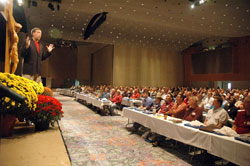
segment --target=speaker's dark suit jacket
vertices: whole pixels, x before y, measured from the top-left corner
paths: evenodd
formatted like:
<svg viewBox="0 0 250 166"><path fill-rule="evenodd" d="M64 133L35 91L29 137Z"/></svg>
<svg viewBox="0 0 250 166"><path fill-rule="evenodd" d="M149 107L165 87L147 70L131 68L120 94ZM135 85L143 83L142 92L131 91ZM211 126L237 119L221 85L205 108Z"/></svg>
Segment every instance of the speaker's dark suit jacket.
<svg viewBox="0 0 250 166"><path fill-rule="evenodd" d="M25 48L26 44L25 42L22 48L21 53L21 54L24 59L23 72L23 74L35 75L36 74L41 75L41 61L45 60L45 59L51 55L52 54L48 52L46 47L44 47L39 41L39 53L38 55L37 49L35 43L33 39L31 39L30 46L29 48Z"/></svg>

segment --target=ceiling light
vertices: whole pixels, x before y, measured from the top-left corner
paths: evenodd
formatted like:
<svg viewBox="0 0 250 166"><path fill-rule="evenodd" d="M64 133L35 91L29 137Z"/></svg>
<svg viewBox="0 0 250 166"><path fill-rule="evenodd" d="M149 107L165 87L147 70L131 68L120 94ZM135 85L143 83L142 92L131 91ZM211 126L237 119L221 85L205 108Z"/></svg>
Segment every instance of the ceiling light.
<svg viewBox="0 0 250 166"><path fill-rule="evenodd" d="M0 2L4 4L10 2L7 0L0 0Z"/></svg>
<svg viewBox="0 0 250 166"><path fill-rule="evenodd" d="M200 0L199 3L202 4L206 1L204 0Z"/></svg>
<svg viewBox="0 0 250 166"><path fill-rule="evenodd" d="M19 6L22 6L23 4L23 0L17 0Z"/></svg>

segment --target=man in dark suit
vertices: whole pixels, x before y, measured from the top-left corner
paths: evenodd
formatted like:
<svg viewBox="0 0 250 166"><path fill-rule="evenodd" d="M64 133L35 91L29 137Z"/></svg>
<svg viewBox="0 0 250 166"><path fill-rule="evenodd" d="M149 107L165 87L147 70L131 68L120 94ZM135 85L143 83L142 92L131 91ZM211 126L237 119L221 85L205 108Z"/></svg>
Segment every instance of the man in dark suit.
<svg viewBox="0 0 250 166"><path fill-rule="evenodd" d="M23 45L21 54L24 59L23 71L23 75L22 76L35 81L37 82L41 82L41 62L51 55L51 52L54 48L53 44L49 44L51 45L45 47L39 42L41 38L42 34L42 33L41 29L36 27L37 28L33 28L31 31L32 38L27 37L24 46Z"/></svg>

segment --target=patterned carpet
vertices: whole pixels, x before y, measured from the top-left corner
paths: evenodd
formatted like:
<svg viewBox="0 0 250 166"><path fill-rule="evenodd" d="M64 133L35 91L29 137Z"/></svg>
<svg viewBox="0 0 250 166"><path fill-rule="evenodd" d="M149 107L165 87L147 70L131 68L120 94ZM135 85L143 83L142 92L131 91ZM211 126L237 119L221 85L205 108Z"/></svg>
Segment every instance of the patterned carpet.
<svg viewBox="0 0 250 166"><path fill-rule="evenodd" d="M181 150L177 150L173 148L154 147L143 139L137 134L131 134L125 127L127 122L127 118L120 116L101 116L85 106L77 102L73 98L57 95L55 96L63 105L63 109L65 113L64 118L59 123L71 160L73 166L146 166L172 166L170 165L180 166L193 165L190 161L190 156L186 153L180 152ZM186 151L184 146L182 151Z"/></svg>

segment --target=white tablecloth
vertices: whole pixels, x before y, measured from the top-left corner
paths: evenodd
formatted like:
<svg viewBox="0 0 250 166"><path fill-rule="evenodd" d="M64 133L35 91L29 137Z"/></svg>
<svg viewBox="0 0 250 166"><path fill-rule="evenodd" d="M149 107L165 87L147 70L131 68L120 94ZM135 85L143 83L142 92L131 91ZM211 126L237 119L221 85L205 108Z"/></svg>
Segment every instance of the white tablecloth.
<svg viewBox="0 0 250 166"><path fill-rule="evenodd" d="M103 109L103 106L109 106L113 103L109 100L99 99L95 97L85 94L77 93L76 95L76 99L80 99L85 101L89 104L93 104L92 105L101 109Z"/></svg>
<svg viewBox="0 0 250 166"><path fill-rule="evenodd" d="M142 105L142 101L141 100L137 100L131 99L127 97L125 97L122 99L122 103L120 103L126 106L133 107L135 106L135 104L139 106Z"/></svg>
<svg viewBox="0 0 250 166"><path fill-rule="evenodd" d="M59 92L59 94L63 95L70 96L72 97L73 95L73 91L72 91L69 89L60 89Z"/></svg>
<svg viewBox="0 0 250 166"><path fill-rule="evenodd" d="M162 117L158 117L133 110L132 108L128 108L124 107L123 110L123 115L128 118L134 121L139 123L144 126L150 128L152 132L156 132L157 133L187 144L206 150L210 153L217 156L225 159L234 163L241 165L249 165L250 161L250 144L245 143L235 140L233 137L221 136L211 133L201 131L190 127L184 126L184 124L190 122L184 121L181 123L175 123L169 120L176 119L168 116L167 121Z"/></svg>

